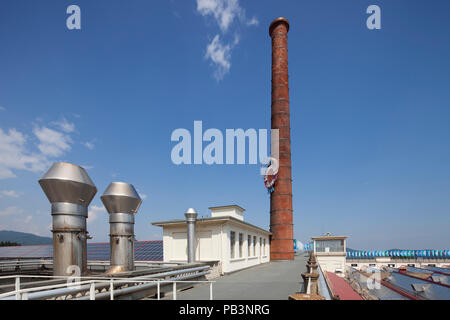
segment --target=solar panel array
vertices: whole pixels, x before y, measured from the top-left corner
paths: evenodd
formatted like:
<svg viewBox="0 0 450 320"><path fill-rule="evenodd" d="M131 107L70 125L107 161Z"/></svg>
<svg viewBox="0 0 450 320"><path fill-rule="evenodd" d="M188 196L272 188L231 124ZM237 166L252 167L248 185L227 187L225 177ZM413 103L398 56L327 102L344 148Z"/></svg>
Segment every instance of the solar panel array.
<svg viewBox="0 0 450 320"><path fill-rule="evenodd" d="M144 261L148 260L157 261L162 261L163 259L163 241L145 241L141 242L136 242L135 245L135 253L134 251L136 261Z"/></svg>
<svg viewBox="0 0 450 320"><path fill-rule="evenodd" d="M388 257L411 258L431 258L435 259L440 258L446 259L450 258L450 250L398 250L376 251L361 251L357 250L347 249L347 258L352 259L357 258L359 259L364 258L368 259L376 257Z"/></svg>
<svg viewBox="0 0 450 320"><path fill-rule="evenodd" d="M110 258L110 250L109 243L89 243L88 246L87 250L88 260L109 260Z"/></svg>
<svg viewBox="0 0 450 320"><path fill-rule="evenodd" d="M48 245L18 246L4 247L0 247L0 258L53 258L53 245ZM155 241L135 241L135 251L134 253L136 261L163 261L163 243L160 239ZM109 243L87 243L87 252L88 260L110 260L110 252Z"/></svg>

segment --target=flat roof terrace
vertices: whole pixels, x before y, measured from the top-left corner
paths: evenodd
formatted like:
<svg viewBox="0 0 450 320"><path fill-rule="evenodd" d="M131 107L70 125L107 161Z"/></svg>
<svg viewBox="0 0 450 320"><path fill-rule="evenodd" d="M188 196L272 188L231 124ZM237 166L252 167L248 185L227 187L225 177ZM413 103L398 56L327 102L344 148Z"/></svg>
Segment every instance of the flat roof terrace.
<svg viewBox="0 0 450 320"><path fill-rule="evenodd" d="M301 291L303 286L303 280L301 274L306 271L306 267L308 256L303 253L295 256L295 260L287 261L273 261L243 270L232 273L216 279L213 285L213 296L214 300L288 300L289 295ZM188 290L177 292L177 300L205 300L209 299L209 285L200 284ZM169 300L173 298L171 294L163 298Z"/></svg>

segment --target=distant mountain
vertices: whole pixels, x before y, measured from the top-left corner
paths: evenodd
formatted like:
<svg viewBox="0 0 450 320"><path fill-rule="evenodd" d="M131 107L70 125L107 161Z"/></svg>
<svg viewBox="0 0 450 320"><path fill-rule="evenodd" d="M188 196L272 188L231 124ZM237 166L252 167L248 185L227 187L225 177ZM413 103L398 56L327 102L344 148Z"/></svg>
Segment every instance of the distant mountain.
<svg viewBox="0 0 450 320"><path fill-rule="evenodd" d="M13 231L1 230L0 233L0 241L7 241L12 242L19 243L22 245L35 245L52 244L52 238L48 237L43 237L35 235L30 233L26 233Z"/></svg>

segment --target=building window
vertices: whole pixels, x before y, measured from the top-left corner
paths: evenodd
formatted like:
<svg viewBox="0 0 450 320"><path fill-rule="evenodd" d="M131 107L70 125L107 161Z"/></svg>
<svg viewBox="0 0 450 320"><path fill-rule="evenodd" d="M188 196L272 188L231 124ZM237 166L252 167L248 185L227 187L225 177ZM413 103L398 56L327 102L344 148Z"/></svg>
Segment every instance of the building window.
<svg viewBox="0 0 450 320"><path fill-rule="evenodd" d="M407 264L408 267L415 267L415 264Z"/></svg>
<svg viewBox="0 0 450 320"><path fill-rule="evenodd" d="M344 252L344 240L316 240L315 243L315 248L316 252Z"/></svg>
<svg viewBox="0 0 450 320"><path fill-rule="evenodd" d="M259 242L259 246L260 250L259 251L259 255L262 256L262 239L260 236Z"/></svg>
<svg viewBox="0 0 450 320"><path fill-rule="evenodd" d="M351 267L357 267L359 265L357 264L351 264Z"/></svg>
<svg viewBox="0 0 450 320"><path fill-rule="evenodd" d="M248 257L252 256L251 255L251 235L248 235L247 243L248 245Z"/></svg>
<svg viewBox="0 0 450 320"><path fill-rule="evenodd" d="M375 264L369 264L369 267L375 267L377 265Z"/></svg>
<svg viewBox="0 0 450 320"><path fill-rule="evenodd" d="M243 234L241 233L239 233L239 257L242 258L243 256Z"/></svg>
<svg viewBox="0 0 450 320"><path fill-rule="evenodd" d="M256 243L257 239L256 241L257 237L255 235L253 238L253 256L256 256Z"/></svg>
<svg viewBox="0 0 450 320"><path fill-rule="evenodd" d="M234 258L235 256L235 233L234 231L230 231L230 246L231 258Z"/></svg>
<svg viewBox="0 0 450 320"><path fill-rule="evenodd" d="M263 242L263 254L265 257L266 253L266 240L264 237Z"/></svg>
<svg viewBox="0 0 450 320"><path fill-rule="evenodd" d="M395 268L395 264L388 264L388 268L389 267Z"/></svg>

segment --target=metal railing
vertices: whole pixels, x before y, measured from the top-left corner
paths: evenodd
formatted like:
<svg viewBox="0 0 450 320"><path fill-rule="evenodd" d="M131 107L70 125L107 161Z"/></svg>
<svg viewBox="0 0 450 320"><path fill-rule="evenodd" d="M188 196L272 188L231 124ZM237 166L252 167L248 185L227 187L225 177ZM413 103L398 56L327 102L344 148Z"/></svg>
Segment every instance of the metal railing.
<svg viewBox="0 0 450 320"><path fill-rule="evenodd" d="M63 276L46 276L24 275L4 276L0 277L0 280L10 279L14 279L14 290L12 291L0 294L0 300L40 300L63 297L65 300L69 295L73 299L92 300L108 298L113 301L117 295L129 294L156 287L156 299L161 300L161 287L172 284L172 296L173 300L177 300L177 284L189 284L208 283L210 288L209 293L209 299L213 301L213 284L216 281L200 280L190 280L210 273L210 271L203 271L205 267L195 268L162 273L154 276L159 276L159 278L150 276L139 277L126 279L122 278L111 278L87 277L79 278ZM56 284L27 288L21 288L21 280L27 278L43 278L53 280L65 280L65 283ZM178 275L172 279L163 279L164 276ZM81 293L80 297L76 296Z"/></svg>

